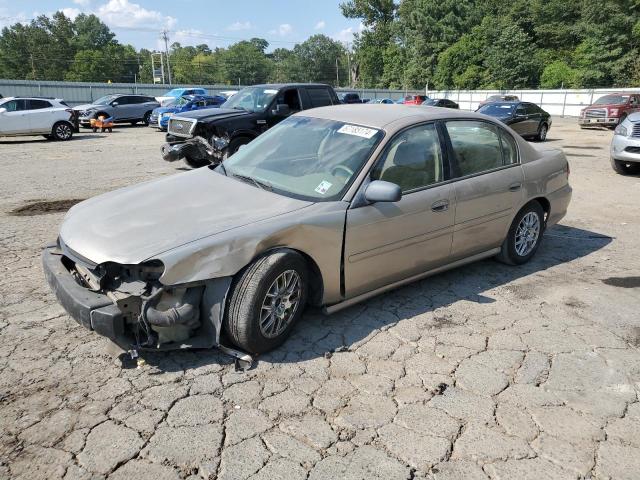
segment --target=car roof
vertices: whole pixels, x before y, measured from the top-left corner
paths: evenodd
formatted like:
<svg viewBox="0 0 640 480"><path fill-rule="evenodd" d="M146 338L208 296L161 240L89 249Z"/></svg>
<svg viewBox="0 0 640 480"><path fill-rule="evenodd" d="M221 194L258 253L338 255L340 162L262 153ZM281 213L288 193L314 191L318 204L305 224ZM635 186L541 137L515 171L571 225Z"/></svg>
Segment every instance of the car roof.
<svg viewBox="0 0 640 480"><path fill-rule="evenodd" d="M358 104L354 105L341 105L316 108L300 112L294 115L332 120L360 125L385 130L392 133L407 126L423 121L457 118L468 119L485 119L490 118L483 115L464 111L454 111L437 107L429 107L414 105L395 104L391 105L371 104Z"/></svg>
<svg viewBox="0 0 640 480"><path fill-rule="evenodd" d="M262 87L278 89L286 87L329 87L329 84L317 83L276 83L272 84L263 84L253 85L253 87Z"/></svg>

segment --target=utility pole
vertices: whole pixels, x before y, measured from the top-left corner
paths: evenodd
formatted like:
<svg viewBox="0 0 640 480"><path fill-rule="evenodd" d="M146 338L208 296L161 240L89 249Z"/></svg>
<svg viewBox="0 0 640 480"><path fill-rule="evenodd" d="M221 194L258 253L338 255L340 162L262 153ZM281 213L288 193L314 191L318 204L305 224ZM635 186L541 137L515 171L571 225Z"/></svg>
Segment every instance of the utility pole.
<svg viewBox="0 0 640 480"><path fill-rule="evenodd" d="M166 29L162 31L162 39L164 40L165 46L165 52L167 64L167 68L168 80L170 86L172 84L172 80L170 67L169 56L169 50L168 43L169 39L168 36L168 32Z"/></svg>
<svg viewBox="0 0 640 480"><path fill-rule="evenodd" d="M338 87L340 86L339 75L339 65L338 58L336 58L336 86Z"/></svg>

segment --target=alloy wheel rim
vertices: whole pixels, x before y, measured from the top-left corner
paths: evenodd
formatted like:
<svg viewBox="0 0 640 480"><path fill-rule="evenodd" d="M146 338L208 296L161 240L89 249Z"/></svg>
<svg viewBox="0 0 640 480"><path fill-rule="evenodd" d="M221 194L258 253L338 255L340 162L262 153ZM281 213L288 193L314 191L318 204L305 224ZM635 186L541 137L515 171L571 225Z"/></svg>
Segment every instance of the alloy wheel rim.
<svg viewBox="0 0 640 480"><path fill-rule="evenodd" d="M62 125L58 125L57 129L56 127L56 132L59 138L64 139L68 139L70 136L71 130L69 126L64 124Z"/></svg>
<svg viewBox="0 0 640 480"><path fill-rule="evenodd" d="M260 312L260 328L262 335L268 338L274 338L282 334L290 324L299 306L301 295L301 282L299 274L294 270L286 270L279 275L273 282L267 291L263 300Z"/></svg>
<svg viewBox="0 0 640 480"><path fill-rule="evenodd" d="M546 139L547 129L544 125L541 129L540 137L542 140Z"/></svg>
<svg viewBox="0 0 640 480"><path fill-rule="evenodd" d="M538 240L540 232L540 217L534 212L529 212L520 221L516 230L515 241L515 249L517 254L522 257L527 256L534 248Z"/></svg>

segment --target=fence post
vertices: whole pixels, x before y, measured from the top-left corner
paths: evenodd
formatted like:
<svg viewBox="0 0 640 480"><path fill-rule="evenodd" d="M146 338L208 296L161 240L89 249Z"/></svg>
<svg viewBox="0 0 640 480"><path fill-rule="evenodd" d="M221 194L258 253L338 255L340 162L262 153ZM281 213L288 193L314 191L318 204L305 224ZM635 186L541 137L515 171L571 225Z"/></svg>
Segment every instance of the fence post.
<svg viewBox="0 0 640 480"><path fill-rule="evenodd" d="M565 114L565 109L566 105L567 93L568 93L565 89L563 101L562 112L561 117L564 118Z"/></svg>
<svg viewBox="0 0 640 480"><path fill-rule="evenodd" d="M92 85L89 85L89 91L90 103L94 102L93 101L92 89Z"/></svg>
<svg viewBox="0 0 640 480"><path fill-rule="evenodd" d="M469 109L469 110L473 111L473 91L470 91Z"/></svg>

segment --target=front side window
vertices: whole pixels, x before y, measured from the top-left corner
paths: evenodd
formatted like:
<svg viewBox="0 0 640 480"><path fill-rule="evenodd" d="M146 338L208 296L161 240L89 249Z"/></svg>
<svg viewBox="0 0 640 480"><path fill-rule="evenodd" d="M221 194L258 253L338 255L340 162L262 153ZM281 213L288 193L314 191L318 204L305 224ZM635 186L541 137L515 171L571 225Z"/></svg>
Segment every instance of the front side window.
<svg viewBox="0 0 640 480"><path fill-rule="evenodd" d="M373 150L383 136L383 132L375 129L331 120L293 116L283 121L260 136L228 158L217 171L259 187L266 188L282 195L316 202L339 200L370 156Z"/></svg>
<svg viewBox="0 0 640 480"><path fill-rule="evenodd" d="M433 123L412 128L399 134L396 138L392 140L383 157L372 173L372 180L383 180L399 185L402 191L406 192L425 187L443 181L443 159L438 135Z"/></svg>
<svg viewBox="0 0 640 480"><path fill-rule="evenodd" d="M6 109L8 111L6 112L11 112L22 111L27 109L26 104L26 100L20 99L16 100L12 100L5 103L1 105L1 107Z"/></svg>
<svg viewBox="0 0 640 480"><path fill-rule="evenodd" d="M261 87L248 87L243 89L226 101L225 108L241 110L245 110L251 112L263 112L268 108L272 101L274 96L278 94L278 90L276 89Z"/></svg>
<svg viewBox="0 0 640 480"><path fill-rule="evenodd" d="M488 123L479 121L450 121L446 123L446 128L450 138L455 161L457 168L456 176L467 176L498 168L504 166L501 143L497 127Z"/></svg>

